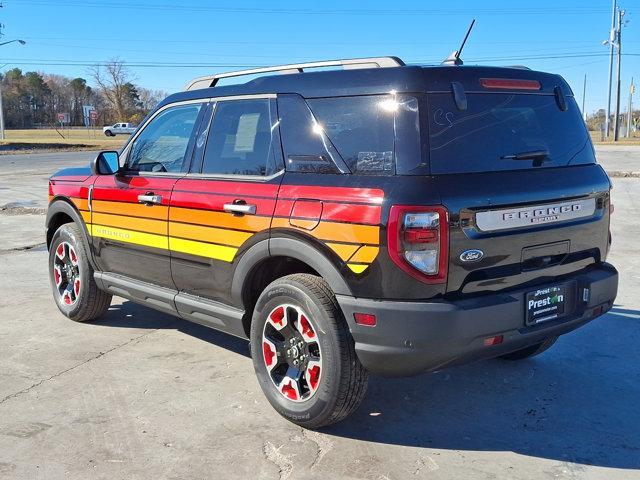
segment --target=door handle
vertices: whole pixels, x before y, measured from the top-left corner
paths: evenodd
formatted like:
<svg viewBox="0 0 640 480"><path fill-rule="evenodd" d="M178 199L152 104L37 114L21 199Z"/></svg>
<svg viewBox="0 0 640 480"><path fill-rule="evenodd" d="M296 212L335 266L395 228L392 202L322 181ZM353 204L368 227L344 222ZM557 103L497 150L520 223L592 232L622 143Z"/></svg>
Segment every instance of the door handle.
<svg viewBox="0 0 640 480"><path fill-rule="evenodd" d="M162 202L162 196L158 195L154 195L153 193L149 192L147 194L138 196L138 202L141 203L148 205L159 204L163 203Z"/></svg>
<svg viewBox="0 0 640 480"><path fill-rule="evenodd" d="M228 203L224 204L223 209L226 212L231 213L235 215L243 215L247 214L256 215L256 205L243 203L245 201L235 201L238 203Z"/></svg>

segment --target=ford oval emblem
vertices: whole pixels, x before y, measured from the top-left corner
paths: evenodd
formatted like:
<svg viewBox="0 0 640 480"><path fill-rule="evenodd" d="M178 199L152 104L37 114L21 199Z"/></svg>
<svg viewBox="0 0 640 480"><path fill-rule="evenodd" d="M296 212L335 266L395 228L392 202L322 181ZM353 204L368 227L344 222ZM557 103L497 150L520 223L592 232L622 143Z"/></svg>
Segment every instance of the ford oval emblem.
<svg viewBox="0 0 640 480"><path fill-rule="evenodd" d="M462 262L474 262L478 261L483 258L484 254L483 250L475 249L471 249L462 252L459 257Z"/></svg>

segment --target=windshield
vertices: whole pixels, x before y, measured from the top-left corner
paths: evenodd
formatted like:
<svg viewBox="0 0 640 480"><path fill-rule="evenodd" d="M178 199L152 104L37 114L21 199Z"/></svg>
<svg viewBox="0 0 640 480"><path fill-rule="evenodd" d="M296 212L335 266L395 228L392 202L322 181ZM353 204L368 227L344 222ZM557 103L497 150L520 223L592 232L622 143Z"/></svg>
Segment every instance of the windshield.
<svg viewBox="0 0 640 480"><path fill-rule="evenodd" d="M577 164L595 163L593 148L579 110L572 96L566 98L567 110L561 111L554 96L548 95L493 93L467 93L467 110L459 110L451 93L429 94L429 140L431 172L435 174L479 172L561 166Z"/></svg>

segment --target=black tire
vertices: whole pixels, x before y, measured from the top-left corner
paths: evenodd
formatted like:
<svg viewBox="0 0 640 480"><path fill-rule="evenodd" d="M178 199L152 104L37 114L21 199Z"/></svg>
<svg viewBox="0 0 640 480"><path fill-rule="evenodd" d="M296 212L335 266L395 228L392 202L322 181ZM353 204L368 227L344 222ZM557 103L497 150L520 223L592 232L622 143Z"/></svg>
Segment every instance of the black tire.
<svg viewBox="0 0 640 480"><path fill-rule="evenodd" d="M532 357L540 354L547 350L554 345L558 337L551 337L544 340L544 341L519 350L498 357L505 360L514 361L520 360Z"/></svg>
<svg viewBox="0 0 640 480"><path fill-rule="evenodd" d="M94 271L89 261L89 250L83 239L80 229L75 223L63 224L54 234L49 251L49 273L54 299L60 311L71 320L78 322L85 322L97 319L106 313L110 305L112 296L97 288L94 278ZM68 277L80 280L77 295L71 281L61 281L59 287L57 283L59 279L55 266L63 263L57 256L58 249L62 248L65 256L71 257L70 246L77 259L77 268L69 267L69 271L74 271L76 275ZM67 293L70 303L64 300ZM62 277L67 280L66 276Z"/></svg>
<svg viewBox="0 0 640 480"><path fill-rule="evenodd" d="M354 343L335 297L329 286L322 278L307 274L294 274L280 278L269 284L259 297L253 313L250 336L252 357L256 374L260 385L269 402L282 416L294 423L307 428L318 428L343 420L357 409L365 395L368 383L368 373L361 364L356 355ZM317 354L321 361L322 367L318 383L310 398L293 401L286 397L277 386L268 369L264 355L263 336L268 318L281 305L287 305L291 308L297 308L310 318L312 329L317 332L316 343L321 352ZM282 354L275 357L282 359Z"/></svg>
<svg viewBox="0 0 640 480"><path fill-rule="evenodd" d="M107 130L104 132L106 136L111 137L116 135L109 130Z"/></svg>

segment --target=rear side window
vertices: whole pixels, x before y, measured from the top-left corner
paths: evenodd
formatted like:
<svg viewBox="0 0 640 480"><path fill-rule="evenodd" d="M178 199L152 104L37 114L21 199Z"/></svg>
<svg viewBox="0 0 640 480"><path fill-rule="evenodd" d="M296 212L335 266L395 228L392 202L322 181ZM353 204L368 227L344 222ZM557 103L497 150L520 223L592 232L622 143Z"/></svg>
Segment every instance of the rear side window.
<svg viewBox="0 0 640 480"><path fill-rule="evenodd" d="M305 125L295 124L295 128L309 132L304 137L317 137L316 151L311 151L312 142L286 142L290 135L283 133L288 161L292 158L334 158L333 148L352 173L372 175L395 174L398 157L411 157L413 162L420 158L420 142L418 104L417 98L407 95L372 95L361 96L306 99L312 115ZM285 107L281 113L284 128L292 128L286 124L288 111ZM324 135L330 141L328 146L323 139Z"/></svg>
<svg viewBox="0 0 640 480"><path fill-rule="evenodd" d="M431 172L435 174L479 172L547 167L595 163L595 158L591 142L574 97L566 97L567 111L560 109L553 95L491 93L487 94L467 93L467 110L458 110L453 95L449 93L429 94L429 143ZM539 151L548 152L548 157L541 159L513 159L516 155Z"/></svg>
<svg viewBox="0 0 640 480"><path fill-rule="evenodd" d="M272 148L272 129L271 101L267 99L240 100L221 101L216 105L205 150L202 173L215 174L266 176L276 173L276 164L274 152Z"/></svg>

